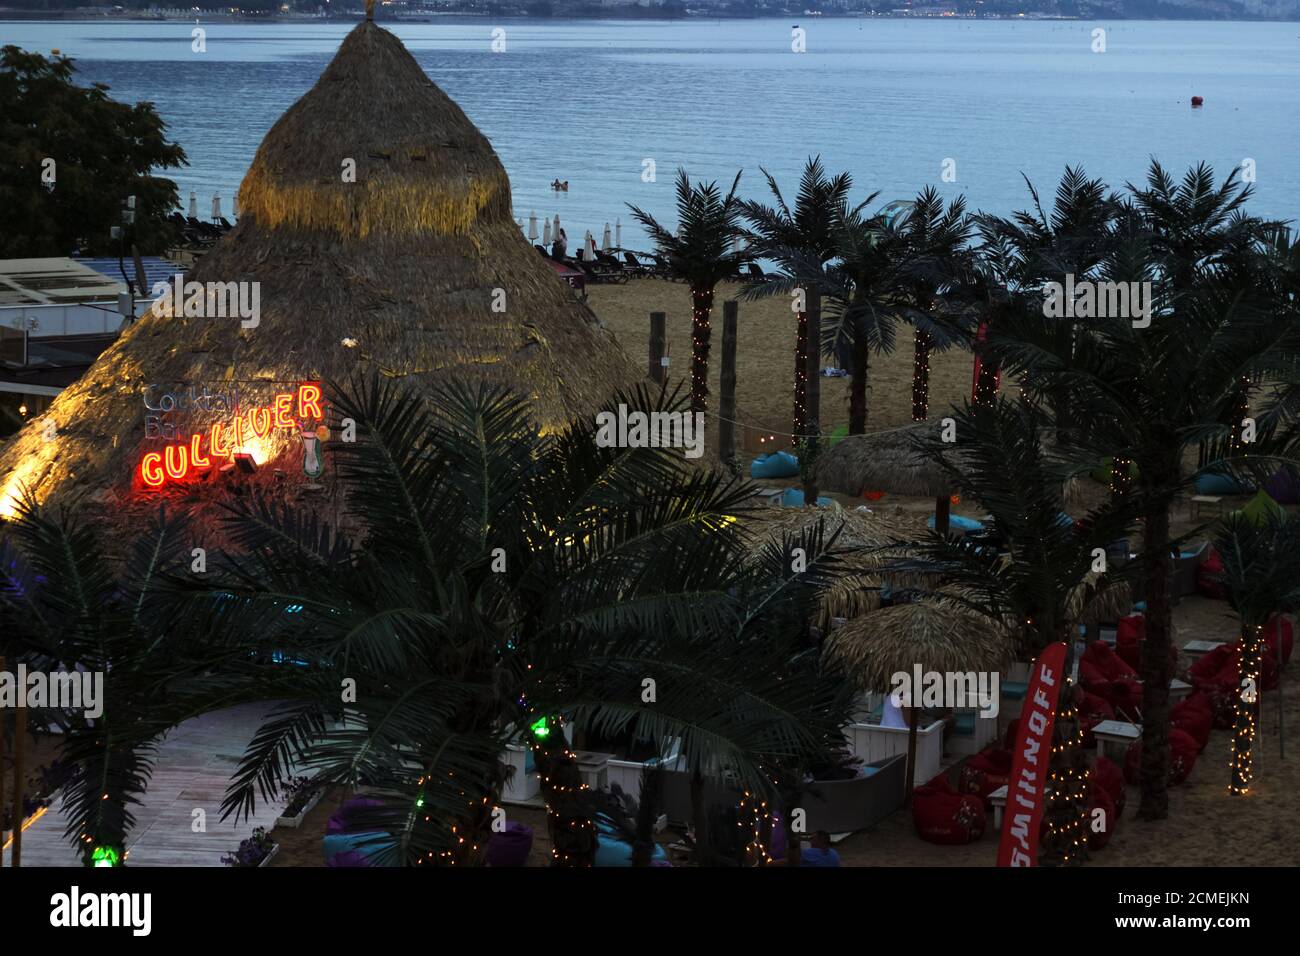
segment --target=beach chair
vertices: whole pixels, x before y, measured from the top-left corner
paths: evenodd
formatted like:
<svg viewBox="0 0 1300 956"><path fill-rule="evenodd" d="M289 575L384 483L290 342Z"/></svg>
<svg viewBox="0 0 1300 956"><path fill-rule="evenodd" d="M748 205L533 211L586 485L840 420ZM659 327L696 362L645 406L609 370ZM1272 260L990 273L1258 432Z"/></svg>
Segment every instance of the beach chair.
<svg viewBox="0 0 1300 956"><path fill-rule="evenodd" d="M650 276L654 274L654 267L646 263L641 262L637 256L632 252L628 251L623 251L623 257L626 264L637 276Z"/></svg>

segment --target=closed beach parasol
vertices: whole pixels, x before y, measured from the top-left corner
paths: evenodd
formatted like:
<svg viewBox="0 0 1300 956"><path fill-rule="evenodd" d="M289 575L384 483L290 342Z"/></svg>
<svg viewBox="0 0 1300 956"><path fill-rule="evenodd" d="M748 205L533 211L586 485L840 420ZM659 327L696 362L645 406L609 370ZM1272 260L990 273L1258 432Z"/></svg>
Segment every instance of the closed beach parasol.
<svg viewBox="0 0 1300 956"><path fill-rule="evenodd" d="M615 247L622 249L621 232L621 220L616 219L615 230Z"/></svg>
<svg viewBox="0 0 1300 956"><path fill-rule="evenodd" d="M221 207L219 194L213 194L212 201L212 206L211 217L214 221L221 219Z"/></svg>
<svg viewBox="0 0 1300 956"><path fill-rule="evenodd" d="M538 230L537 217L535 211L530 211L528 223L528 237L531 242L535 242L538 237Z"/></svg>
<svg viewBox="0 0 1300 956"><path fill-rule="evenodd" d="M607 221L604 226L601 245L601 250L608 252L611 248L611 230L610 225Z"/></svg>
<svg viewBox="0 0 1300 956"><path fill-rule="evenodd" d="M197 197L196 192L192 190L189 197L188 214L189 218L197 218Z"/></svg>
<svg viewBox="0 0 1300 956"><path fill-rule="evenodd" d="M552 241L552 234L550 220L548 219L544 221L542 240L544 245L549 246Z"/></svg>

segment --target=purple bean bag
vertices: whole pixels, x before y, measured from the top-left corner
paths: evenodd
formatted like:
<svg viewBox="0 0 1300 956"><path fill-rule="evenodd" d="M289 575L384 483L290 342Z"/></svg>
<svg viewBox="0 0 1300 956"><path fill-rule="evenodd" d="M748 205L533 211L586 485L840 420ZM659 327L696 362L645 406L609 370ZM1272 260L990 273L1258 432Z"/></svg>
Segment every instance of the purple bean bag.
<svg viewBox="0 0 1300 956"><path fill-rule="evenodd" d="M520 867L525 866L533 844L533 829L527 825L516 822L510 822L505 831L491 834L487 848L487 862L490 867Z"/></svg>
<svg viewBox="0 0 1300 956"><path fill-rule="evenodd" d="M1278 504L1300 504L1300 478L1293 476L1284 468L1279 468L1265 486L1265 490Z"/></svg>
<svg viewBox="0 0 1300 956"><path fill-rule="evenodd" d="M355 797L346 801L329 819L327 823L327 834L340 834L349 832L349 826L353 813L364 808L377 808L383 805L381 801L360 797Z"/></svg>

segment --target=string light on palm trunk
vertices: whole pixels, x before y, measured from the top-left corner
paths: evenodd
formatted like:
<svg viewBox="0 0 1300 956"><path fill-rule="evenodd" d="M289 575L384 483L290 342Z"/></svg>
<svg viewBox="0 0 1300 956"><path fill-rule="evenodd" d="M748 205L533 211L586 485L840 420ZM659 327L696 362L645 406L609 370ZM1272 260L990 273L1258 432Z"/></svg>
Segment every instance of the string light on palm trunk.
<svg viewBox="0 0 1300 956"><path fill-rule="evenodd" d="M807 373L808 326L807 313L800 310L797 314L797 329L795 354L796 364L795 375L794 408L792 431L793 435L801 435L806 431L807 415L807 388L808 384Z"/></svg>
<svg viewBox="0 0 1300 956"><path fill-rule="evenodd" d="M1091 771L1089 767L1078 768L1068 766L1054 769L1048 775L1046 826L1047 837L1046 846L1059 849L1062 854L1060 865L1069 865L1086 853L1088 842L1088 806L1091 782ZM1075 706L1071 704L1058 717L1058 726L1073 727L1073 732L1052 745L1052 755L1078 754L1083 746L1084 732ZM1073 685L1071 681L1062 692L1071 693Z"/></svg>
<svg viewBox="0 0 1300 956"><path fill-rule="evenodd" d="M711 336L710 320L713 297L713 290L700 288L692 290L692 362L691 366L692 386L691 391L692 411L703 412L707 410L708 378L708 354Z"/></svg>
<svg viewBox="0 0 1300 956"><path fill-rule="evenodd" d="M928 389L930 369L929 359L931 348L931 336L927 333L918 330L915 335L914 362L912 381L912 421L925 421L928 417Z"/></svg>
<svg viewBox="0 0 1300 956"><path fill-rule="evenodd" d="M1230 777L1229 792L1233 795L1246 795L1253 778L1253 751L1257 728L1262 658L1265 646L1263 626L1255 625L1244 629L1241 642L1240 680L1230 757Z"/></svg>

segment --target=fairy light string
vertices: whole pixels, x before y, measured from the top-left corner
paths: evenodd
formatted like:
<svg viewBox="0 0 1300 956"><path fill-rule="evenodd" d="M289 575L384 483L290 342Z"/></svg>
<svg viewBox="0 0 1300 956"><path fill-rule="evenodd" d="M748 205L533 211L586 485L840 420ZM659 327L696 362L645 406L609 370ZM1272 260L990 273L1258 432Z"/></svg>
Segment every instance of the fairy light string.
<svg viewBox="0 0 1300 956"><path fill-rule="evenodd" d="M1263 625L1243 627L1239 670L1240 680L1233 733L1230 750L1230 775L1229 794L1237 796L1248 794L1254 774L1254 746L1258 728L1258 721L1262 660L1265 643Z"/></svg>

